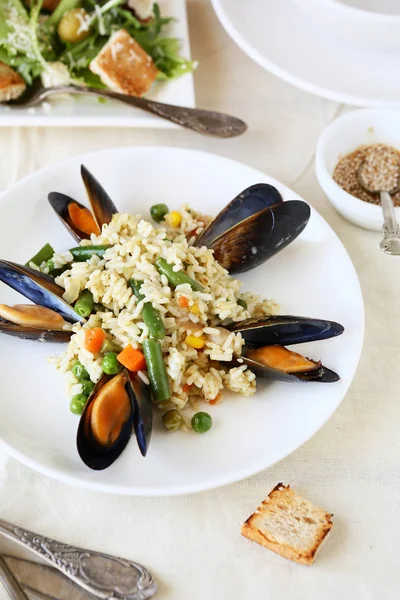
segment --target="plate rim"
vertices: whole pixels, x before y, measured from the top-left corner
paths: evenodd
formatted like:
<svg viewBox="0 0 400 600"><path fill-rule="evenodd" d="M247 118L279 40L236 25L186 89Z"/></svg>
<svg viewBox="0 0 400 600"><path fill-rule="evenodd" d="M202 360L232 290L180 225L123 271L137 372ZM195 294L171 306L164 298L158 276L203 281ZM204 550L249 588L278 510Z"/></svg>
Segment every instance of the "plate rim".
<svg viewBox="0 0 400 600"><path fill-rule="evenodd" d="M44 465L26 455L0 436L0 449L3 448L8 455L36 471L53 479L83 489L108 493L114 495L141 497L172 497L207 491L242 481L267 469L283 460L306 443L323 427L336 411L344 399L354 379L361 356L363 346L365 330L365 310L361 286L355 267L347 250L334 230L315 208L310 205L312 210L323 222L329 231L337 240L346 256L353 276L361 312L358 350L352 358L354 365L354 373L351 379L343 390L330 414L312 430L311 434L306 437L300 444L296 443L268 464L258 463L251 468L244 469L224 477L216 476L202 484L175 484L172 489L168 488L162 489L144 486L132 488L132 486L118 485L85 479L61 472L57 468ZM74 155L42 168L15 182L0 194L0 208L7 200L7 196L27 184L30 180L73 163L90 159L109 153L152 151L189 153L195 156L200 155L231 163L232 167L246 167L268 179L268 182L285 191L290 191L297 199L304 199L293 190L278 180L250 165L225 156L205 151L176 146L146 146L126 146L102 149L86 153Z"/></svg>
<svg viewBox="0 0 400 600"><path fill-rule="evenodd" d="M297 76L291 72L281 67L273 61L267 58L250 44L247 40L236 28L232 23L222 5L223 0L211 0L212 5L217 16L221 24L232 40L235 43L240 47L242 51L261 67L270 72L279 78L296 87L317 96L343 104L368 108L400 108L400 100L396 101L388 100L381 100L362 95L356 95L340 92L326 88ZM400 59L400 50L398 53ZM279 0L282 1L290 1L288 0Z"/></svg>

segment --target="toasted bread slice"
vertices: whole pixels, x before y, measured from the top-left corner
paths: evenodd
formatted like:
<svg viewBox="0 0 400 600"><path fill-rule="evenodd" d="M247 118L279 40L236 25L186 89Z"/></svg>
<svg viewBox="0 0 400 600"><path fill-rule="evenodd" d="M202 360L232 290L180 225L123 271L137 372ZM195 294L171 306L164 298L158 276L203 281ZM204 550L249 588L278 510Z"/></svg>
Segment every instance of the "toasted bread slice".
<svg viewBox="0 0 400 600"><path fill-rule="evenodd" d="M316 553L332 527L331 515L295 493L291 488L280 483L270 493L267 498L242 526L242 535L287 558L302 564L309 565L314 562Z"/></svg>
<svg viewBox="0 0 400 600"><path fill-rule="evenodd" d="M9 66L2 62L0 62L0 102L5 102L17 98L25 91L26 87L25 81L23 79L16 71Z"/></svg>
<svg viewBox="0 0 400 600"><path fill-rule="evenodd" d="M113 34L108 42L90 64L90 70L99 76L103 83L112 90L122 93L135 96L141 96L148 91L158 73L152 59L134 39L129 34L126 30L122 29Z"/></svg>

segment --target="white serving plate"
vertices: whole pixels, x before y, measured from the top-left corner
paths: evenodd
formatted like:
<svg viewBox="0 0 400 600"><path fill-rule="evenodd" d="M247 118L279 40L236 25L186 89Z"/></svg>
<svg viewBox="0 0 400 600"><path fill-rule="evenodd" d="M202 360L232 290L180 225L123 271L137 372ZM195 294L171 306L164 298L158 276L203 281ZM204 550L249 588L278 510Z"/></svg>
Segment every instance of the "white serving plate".
<svg viewBox="0 0 400 600"><path fill-rule="evenodd" d="M322 188L335 209L345 218L362 227L377 231L382 231L383 218L381 206L368 203L353 196L344 190L333 180L332 175L335 168L341 157L355 150L360 146L381 143L400 149L400 110L363 109L349 112L336 119L325 129L320 138L317 145L315 164L316 176ZM395 207L396 217L400 220L400 207Z"/></svg>
<svg viewBox="0 0 400 600"><path fill-rule="evenodd" d="M129 127L152 128L174 128L178 126L162 118L158 118L143 111L112 100L102 103L96 98L73 96L61 96L48 99L47 103L32 109L11 109L0 104L0 126L26 126L89 127ZM177 79L167 82L156 82L146 97L161 102L193 108L195 104L194 83L192 74L188 73ZM165 29L166 35L180 39L182 43L181 55L190 59L190 49L186 7L186 0L158 0L162 15L173 16L176 20L169 25L169 29Z"/></svg>
<svg viewBox="0 0 400 600"><path fill-rule="evenodd" d="M358 279L348 254L334 232L314 209L308 226L296 241L265 264L241 276L244 288L280 301L283 313L320 317L342 322L346 333L335 339L302 345L301 352L321 360L341 375L341 380L334 384L312 384L260 383L256 395L250 399L224 391L224 403L209 409L213 416L214 426L207 434L183 433L170 434L162 427L160 415L156 414L152 441L147 458L142 458L133 439L117 462L104 472L92 472L80 461L75 446L78 418L69 412L69 401L64 394L63 377L46 361L47 357L61 351L62 347L0 336L0 356L8 358L0 363L0 440L11 455L47 475L75 485L112 493L155 496L183 494L216 487L239 480L268 467L291 453L313 435L326 421L340 404L353 378L361 352L364 327L364 308ZM23 262L47 241L59 249L71 247L74 242L52 211L46 200L48 192L56 190L85 201L85 195L79 174L80 163L84 163L101 181L121 211L140 212L147 217L150 205L164 201L175 209L185 202L204 212L214 214L243 189L257 182L269 182L276 186L286 199L298 198L297 194L261 172L236 162L209 154L177 148L137 147L103 151L78 157L40 171L19 182L1 195L0 257ZM1 284L0 297L3 303L16 303L21 296Z"/></svg>
<svg viewBox="0 0 400 600"><path fill-rule="evenodd" d="M308 15L292 0L220 0L212 0L214 8L223 26L232 38L253 60L272 73L294 85L311 93L343 103L362 106L400 107L400 79L397 75L400 61L400 49L383 51L381 49L358 44L353 40L346 40L333 32L331 26L322 26Z"/></svg>

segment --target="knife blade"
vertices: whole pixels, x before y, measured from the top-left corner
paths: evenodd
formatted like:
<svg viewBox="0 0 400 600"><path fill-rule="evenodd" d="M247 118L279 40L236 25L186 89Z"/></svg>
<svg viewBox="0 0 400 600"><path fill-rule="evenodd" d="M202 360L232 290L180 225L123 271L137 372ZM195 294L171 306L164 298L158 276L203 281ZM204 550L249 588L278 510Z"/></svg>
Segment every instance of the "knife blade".
<svg viewBox="0 0 400 600"><path fill-rule="evenodd" d="M4 560L30 599L31 600L98 600L98 598L75 584L56 569L52 567L38 562L32 561L9 555L3 555Z"/></svg>

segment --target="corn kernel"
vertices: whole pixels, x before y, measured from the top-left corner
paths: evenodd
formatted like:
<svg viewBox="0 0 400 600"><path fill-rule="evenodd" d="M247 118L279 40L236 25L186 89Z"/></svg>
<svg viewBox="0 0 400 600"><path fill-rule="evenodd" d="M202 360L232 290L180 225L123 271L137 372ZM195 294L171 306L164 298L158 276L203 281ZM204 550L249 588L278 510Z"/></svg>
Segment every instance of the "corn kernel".
<svg viewBox="0 0 400 600"><path fill-rule="evenodd" d="M175 228L179 227L182 221L182 214L177 211L172 211L166 216L166 220L170 227Z"/></svg>
<svg viewBox="0 0 400 600"><path fill-rule="evenodd" d="M190 308L190 310L194 315L198 315L200 312L200 310L197 304L193 304Z"/></svg>
<svg viewBox="0 0 400 600"><path fill-rule="evenodd" d="M205 345L205 340L204 336L197 337L193 335L190 335L186 337L185 342L187 345L196 349L202 349Z"/></svg>

